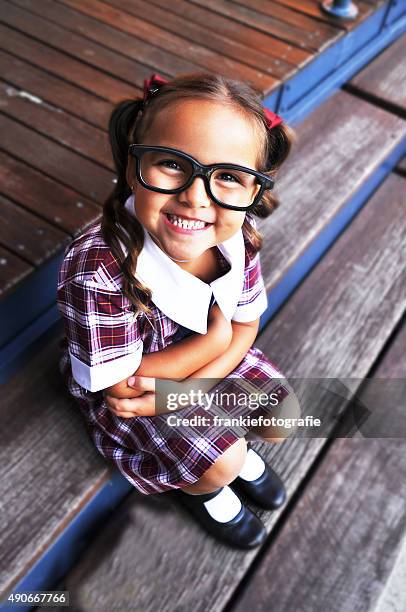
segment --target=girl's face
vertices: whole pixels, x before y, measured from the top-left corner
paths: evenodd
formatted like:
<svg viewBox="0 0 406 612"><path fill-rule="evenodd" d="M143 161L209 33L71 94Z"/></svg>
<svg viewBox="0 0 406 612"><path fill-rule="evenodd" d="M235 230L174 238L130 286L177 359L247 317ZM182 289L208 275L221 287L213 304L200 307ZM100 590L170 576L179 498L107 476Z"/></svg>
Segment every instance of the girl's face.
<svg viewBox="0 0 406 612"><path fill-rule="evenodd" d="M189 188L178 194L166 194L154 192L141 186L136 179L134 158L129 157L127 177L129 185L134 185L135 207L137 218L164 252L176 260L197 261L209 249L233 236L242 226L246 213L222 208L211 201L206 191L202 177L196 177ZM173 103L157 113L141 144L172 147L180 150L192 156L202 164L231 163L255 169L258 155L258 139L253 124L232 107L207 100L183 100ZM204 228L185 232L170 222L168 215L200 220L209 223Z"/></svg>

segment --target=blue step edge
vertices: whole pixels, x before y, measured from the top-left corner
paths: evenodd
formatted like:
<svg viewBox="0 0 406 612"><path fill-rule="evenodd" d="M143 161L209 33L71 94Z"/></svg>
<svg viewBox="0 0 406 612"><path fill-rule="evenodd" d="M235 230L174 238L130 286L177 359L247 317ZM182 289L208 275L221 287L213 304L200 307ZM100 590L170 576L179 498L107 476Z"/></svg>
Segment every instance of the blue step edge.
<svg viewBox="0 0 406 612"><path fill-rule="evenodd" d="M96 532L97 525L102 525L121 501L133 490L133 486L117 471L112 470L112 474L101 486L99 490L94 496L83 508L52 544L46 552L30 569L21 581L13 588L12 593L26 593L32 591L44 591L55 590L55 585L59 582L90 544L92 538L91 534ZM0 606L0 611L15 611L17 606L8 605L4 600L11 594L7 593L2 596L2 602ZM22 605L17 607L21 611L29 611L37 606Z"/></svg>
<svg viewBox="0 0 406 612"><path fill-rule="evenodd" d="M14 589L12 593L40 590L52 590L63 578L89 544L89 535L96 524L104 518L132 491L133 487L118 470L113 469L111 478L103 484L93 499L86 505L52 545L27 573ZM269 322L334 242L379 186L406 151L406 139L404 139L366 182L341 211L336 215L279 283L269 292L268 307L261 317L260 330ZM8 607L0 607L0 611L12 609ZM22 607L23 610L31 611L32 607Z"/></svg>
<svg viewBox="0 0 406 612"><path fill-rule="evenodd" d="M281 93L279 103L276 110L284 119L288 123L293 125L302 121L314 110L330 97L344 84L356 74L377 55L401 36L406 30L406 15L402 15L396 22L383 26L379 34L350 56L333 72L306 94L296 101L292 107L287 106L285 90L293 85L290 81L281 86ZM268 97L264 101L264 105L268 107ZM322 54L314 62L320 61L324 54ZM296 78L300 79L302 72Z"/></svg>

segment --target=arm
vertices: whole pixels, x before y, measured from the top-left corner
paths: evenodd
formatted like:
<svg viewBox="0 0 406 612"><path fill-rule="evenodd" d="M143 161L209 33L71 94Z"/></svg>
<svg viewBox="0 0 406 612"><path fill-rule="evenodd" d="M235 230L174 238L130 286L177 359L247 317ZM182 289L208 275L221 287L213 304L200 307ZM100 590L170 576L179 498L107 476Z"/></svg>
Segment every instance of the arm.
<svg viewBox="0 0 406 612"><path fill-rule="evenodd" d="M244 358L254 342L258 331L260 318L250 322L241 322L231 321L232 333L232 337L231 342L227 350L221 355L209 363L200 368L191 374L188 378L223 378L229 375Z"/></svg>
<svg viewBox="0 0 406 612"><path fill-rule="evenodd" d="M242 361L255 339L259 325L259 318L254 321L245 323L231 321L232 333L232 339L228 348L221 356L195 371L188 377L179 382L179 392L189 392L193 389L208 393L213 385L213 378L224 378ZM135 388L127 387L124 395L119 395L120 389L113 390L117 395L106 390L108 405L114 411L119 409L120 413L116 412L117 416L130 417L138 415L152 416L155 412L155 385L152 379L139 377L137 372ZM134 399L142 395L144 396L138 400ZM195 378L200 378L196 384Z"/></svg>
<svg viewBox="0 0 406 612"><path fill-rule="evenodd" d="M219 307L215 304L210 310L208 322L208 330L205 335L195 334L169 346L162 350L144 355L139 366L134 374L138 376L177 380L183 380L218 357L229 346L232 336L231 325L224 317ZM136 397L140 393L128 386L127 378L105 389L105 393L113 397L122 398Z"/></svg>

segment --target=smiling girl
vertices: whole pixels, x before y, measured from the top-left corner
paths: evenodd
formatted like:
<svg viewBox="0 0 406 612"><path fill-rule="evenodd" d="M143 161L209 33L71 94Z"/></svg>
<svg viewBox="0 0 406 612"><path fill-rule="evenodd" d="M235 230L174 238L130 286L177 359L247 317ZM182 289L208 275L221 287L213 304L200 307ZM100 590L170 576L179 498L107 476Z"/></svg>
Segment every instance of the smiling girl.
<svg viewBox="0 0 406 612"><path fill-rule="evenodd" d="M203 389L245 392L248 382L250 390L279 396L278 414L294 415L298 410L297 400L280 371L260 350L252 347L267 300L258 254L262 244L253 216L267 217L279 203L270 192L276 172L289 153L293 134L280 117L264 109L257 93L247 85L218 75L200 73L176 77L168 83L157 75L145 82L144 97L119 103L112 114L108 130L117 172L117 184L104 206L102 219L73 241L65 253L58 280L58 306L64 320L66 334L60 366L70 392L79 403L92 440L101 454L113 463L142 495L171 491L212 535L242 549L261 545L266 535L262 521L245 506L239 492L269 510L281 506L286 496L279 477L246 440L245 436L273 442L282 439L280 432L271 429L248 432L225 427L188 428L169 432L167 410L158 404L156 381L200 381ZM252 410L235 402L221 408L229 417L252 415ZM179 408L179 416L191 417L208 413L201 404Z"/></svg>

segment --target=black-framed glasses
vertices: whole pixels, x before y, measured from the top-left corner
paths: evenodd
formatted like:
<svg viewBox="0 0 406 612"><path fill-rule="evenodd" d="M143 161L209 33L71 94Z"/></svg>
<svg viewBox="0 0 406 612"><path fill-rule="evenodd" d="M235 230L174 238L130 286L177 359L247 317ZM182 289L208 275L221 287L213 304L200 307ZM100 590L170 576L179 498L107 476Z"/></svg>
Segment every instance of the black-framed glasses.
<svg viewBox="0 0 406 612"><path fill-rule="evenodd" d="M221 163L209 165L200 164L196 159L178 149L167 147L136 144L130 144L129 153L136 158L136 171L138 180L143 187L159 193L175 194L181 192L189 187L196 176L201 176L204 181L206 191L211 200L220 206L232 210L247 211L253 208L260 200L265 190L274 187L274 181L266 175L257 171L240 165Z"/></svg>

